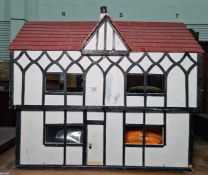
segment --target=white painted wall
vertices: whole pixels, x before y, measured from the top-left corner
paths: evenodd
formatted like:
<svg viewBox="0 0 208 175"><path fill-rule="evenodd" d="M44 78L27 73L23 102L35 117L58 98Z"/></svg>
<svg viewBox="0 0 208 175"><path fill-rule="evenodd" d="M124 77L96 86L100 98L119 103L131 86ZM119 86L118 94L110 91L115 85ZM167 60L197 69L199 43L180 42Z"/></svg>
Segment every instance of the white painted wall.
<svg viewBox="0 0 208 175"><path fill-rule="evenodd" d="M26 164L30 165L31 164L36 165L40 164L42 165L46 164L51 165L49 164L58 165L62 165L63 163L63 147L47 147L43 145L43 112L27 111L22 111L21 114L21 131L20 160L20 164Z"/></svg>
<svg viewBox="0 0 208 175"><path fill-rule="evenodd" d="M25 78L25 105L42 105L42 91L43 83L42 85L43 79L42 81L43 77L41 70L35 65L33 65L29 67L30 68L26 71Z"/></svg>
<svg viewBox="0 0 208 175"><path fill-rule="evenodd" d="M197 81L198 83L197 76L197 68L195 68L197 67L193 68L189 75L188 85L189 89L189 107L197 107L197 93L198 95L197 88Z"/></svg>
<svg viewBox="0 0 208 175"><path fill-rule="evenodd" d="M45 105L64 105L64 95L45 95Z"/></svg>
<svg viewBox="0 0 208 175"><path fill-rule="evenodd" d="M123 145L123 114L121 113L107 113L106 123L106 165L122 165L122 155L123 149L122 151Z"/></svg>
<svg viewBox="0 0 208 175"><path fill-rule="evenodd" d="M67 123L71 123L69 124L76 123L83 123L83 112L69 111L67 113Z"/></svg>
<svg viewBox="0 0 208 175"><path fill-rule="evenodd" d="M175 114L171 113L167 113L167 120L166 135L167 133L166 142L166 146L165 146L161 148L145 148L145 165L147 166L168 167L188 167L188 162L189 132L189 114L179 113Z"/></svg>
<svg viewBox="0 0 208 175"><path fill-rule="evenodd" d="M45 123L48 124L64 124L64 112L62 111L46 111L45 116Z"/></svg>
<svg viewBox="0 0 208 175"><path fill-rule="evenodd" d="M125 166L142 166L142 156L143 156L142 152L142 148L140 147L126 147L125 150Z"/></svg>
<svg viewBox="0 0 208 175"><path fill-rule="evenodd" d="M13 94L13 105L21 105L22 88L22 73L19 67L15 64L14 63L14 68L13 72L14 70L13 74L16 76L13 76L13 84L14 82L13 87L14 87Z"/></svg>
<svg viewBox="0 0 208 175"><path fill-rule="evenodd" d="M103 138L103 125L88 125L87 128L88 129L87 132L88 137L87 142L87 165L103 165ZM91 149L90 147L91 145Z"/></svg>
<svg viewBox="0 0 208 175"><path fill-rule="evenodd" d="M117 67L113 66L107 74L106 76L106 80L105 103L106 106L123 106L124 104L124 77L122 73Z"/></svg>
<svg viewBox="0 0 208 175"><path fill-rule="evenodd" d="M76 146L77 147L69 146L71 147L66 147L66 165L82 165L82 149L84 148L80 147Z"/></svg>
<svg viewBox="0 0 208 175"><path fill-rule="evenodd" d="M103 75L101 71L98 67L99 66L93 66L88 72L86 76L86 92L85 105L92 106L102 106L103 104L103 85L104 81L103 79Z"/></svg>
<svg viewBox="0 0 208 175"><path fill-rule="evenodd" d="M168 75L167 82L167 106L170 107L185 107L185 76L181 69L178 67L174 67L170 72Z"/></svg>

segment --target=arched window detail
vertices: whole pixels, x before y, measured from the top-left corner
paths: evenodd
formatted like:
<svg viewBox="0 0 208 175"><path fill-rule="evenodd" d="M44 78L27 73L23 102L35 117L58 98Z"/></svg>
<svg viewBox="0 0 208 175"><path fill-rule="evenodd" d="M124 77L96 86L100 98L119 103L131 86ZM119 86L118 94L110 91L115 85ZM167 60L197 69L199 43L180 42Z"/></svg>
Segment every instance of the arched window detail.
<svg viewBox="0 0 208 175"><path fill-rule="evenodd" d="M124 77L122 72L117 67L113 66L109 71L106 76L106 80L105 97L105 105L108 106L123 106L124 104Z"/></svg>

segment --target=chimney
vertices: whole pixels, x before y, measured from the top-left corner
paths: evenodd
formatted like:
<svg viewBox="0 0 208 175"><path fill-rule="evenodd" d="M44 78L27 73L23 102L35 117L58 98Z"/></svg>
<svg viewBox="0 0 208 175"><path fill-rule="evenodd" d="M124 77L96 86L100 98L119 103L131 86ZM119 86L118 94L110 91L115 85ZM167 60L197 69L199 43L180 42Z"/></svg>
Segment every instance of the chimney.
<svg viewBox="0 0 208 175"><path fill-rule="evenodd" d="M108 14L107 11L107 7L105 6L101 6L100 9L100 20L105 16Z"/></svg>

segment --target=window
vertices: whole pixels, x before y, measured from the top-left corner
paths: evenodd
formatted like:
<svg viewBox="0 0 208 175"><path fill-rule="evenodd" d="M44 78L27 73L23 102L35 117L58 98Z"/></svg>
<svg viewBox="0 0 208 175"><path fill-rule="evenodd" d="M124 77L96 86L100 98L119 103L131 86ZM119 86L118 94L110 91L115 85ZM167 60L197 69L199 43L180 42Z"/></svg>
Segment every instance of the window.
<svg viewBox="0 0 208 175"><path fill-rule="evenodd" d="M64 125L45 125L45 144L62 145L64 144ZM66 144L82 144L83 142L83 137L82 126L67 126L66 133Z"/></svg>
<svg viewBox="0 0 208 175"><path fill-rule="evenodd" d="M148 74L146 77L146 87L145 84L145 76L142 74L128 74L127 77L127 92L130 93L144 93L146 90L146 93L164 93L164 75L158 74Z"/></svg>
<svg viewBox="0 0 208 175"><path fill-rule="evenodd" d="M147 93L162 93L164 92L164 88L163 84L164 80L164 76L159 74L152 74L147 75L147 85L146 89Z"/></svg>
<svg viewBox="0 0 208 175"><path fill-rule="evenodd" d="M126 127L125 136L125 143L128 144L135 144L142 145L143 143L143 139L144 137L145 139L145 145L162 145L164 141L163 126L147 126L149 125L145 126L145 136L143 137L143 135L144 131L143 126L128 126Z"/></svg>
<svg viewBox="0 0 208 175"><path fill-rule="evenodd" d="M46 87L45 87L47 92L60 91L64 91L64 75L63 75L60 73L47 73L46 76Z"/></svg>
<svg viewBox="0 0 208 175"><path fill-rule="evenodd" d="M144 75L140 74L128 74L127 77L127 92L134 93L143 93L144 91Z"/></svg>
<svg viewBox="0 0 208 175"><path fill-rule="evenodd" d="M65 78L63 74L59 73L48 73L47 72L45 81L46 85L45 86L46 92L64 92L65 83L64 80ZM66 77L66 91L69 92L83 92L83 75L81 74L67 74Z"/></svg>
<svg viewBox="0 0 208 175"><path fill-rule="evenodd" d="M66 78L67 84L67 92L83 92L83 75L81 74L67 74Z"/></svg>

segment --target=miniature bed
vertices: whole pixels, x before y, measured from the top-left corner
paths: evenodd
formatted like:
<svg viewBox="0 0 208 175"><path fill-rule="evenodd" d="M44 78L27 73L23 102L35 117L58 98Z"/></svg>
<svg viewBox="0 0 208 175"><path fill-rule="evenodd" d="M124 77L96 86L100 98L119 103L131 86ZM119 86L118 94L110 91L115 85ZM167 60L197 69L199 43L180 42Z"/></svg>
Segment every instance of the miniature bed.
<svg viewBox="0 0 208 175"><path fill-rule="evenodd" d="M188 29L182 23L148 22L129 22L125 21L113 22L108 13L103 13L100 22L27 22L10 45L11 55L11 69L13 89L13 103L17 116L17 142L16 163L17 167L48 168L72 168L76 167L83 168L119 168L187 170L191 168L191 144L190 113L198 111L199 102L199 65L203 51Z"/></svg>

